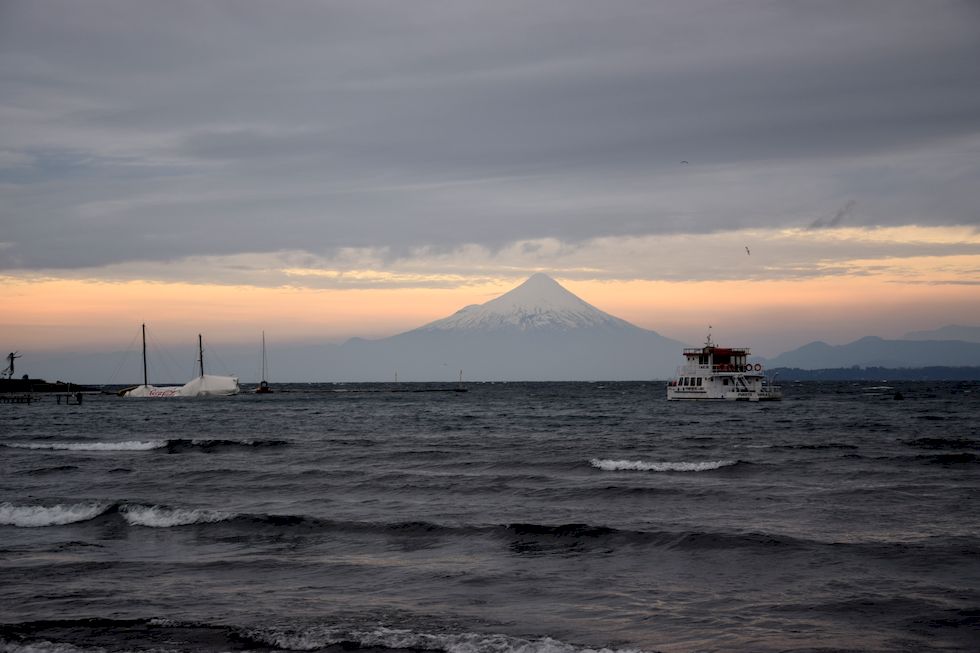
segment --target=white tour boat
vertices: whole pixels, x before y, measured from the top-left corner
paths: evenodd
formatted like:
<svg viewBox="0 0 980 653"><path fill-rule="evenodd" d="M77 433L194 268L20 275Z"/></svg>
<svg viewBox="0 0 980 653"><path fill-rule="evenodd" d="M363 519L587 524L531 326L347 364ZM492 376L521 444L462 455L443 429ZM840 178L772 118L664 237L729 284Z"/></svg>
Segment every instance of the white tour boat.
<svg viewBox="0 0 980 653"><path fill-rule="evenodd" d="M685 364L677 369L677 377L669 381L666 393L667 400L705 400L760 401L781 400L781 390L763 372L763 366L759 363L749 363L750 349L745 347L733 348L719 347L712 342L710 334L702 348L689 348L684 350Z"/></svg>

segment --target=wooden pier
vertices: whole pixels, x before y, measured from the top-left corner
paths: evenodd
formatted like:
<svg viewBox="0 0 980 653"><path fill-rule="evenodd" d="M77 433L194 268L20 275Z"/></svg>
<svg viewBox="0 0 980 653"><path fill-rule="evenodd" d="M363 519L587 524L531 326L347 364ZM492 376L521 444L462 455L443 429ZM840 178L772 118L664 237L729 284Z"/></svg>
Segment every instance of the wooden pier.
<svg viewBox="0 0 980 653"><path fill-rule="evenodd" d="M29 394L18 395L4 394L0 394L0 404L30 404L35 401L39 399Z"/></svg>

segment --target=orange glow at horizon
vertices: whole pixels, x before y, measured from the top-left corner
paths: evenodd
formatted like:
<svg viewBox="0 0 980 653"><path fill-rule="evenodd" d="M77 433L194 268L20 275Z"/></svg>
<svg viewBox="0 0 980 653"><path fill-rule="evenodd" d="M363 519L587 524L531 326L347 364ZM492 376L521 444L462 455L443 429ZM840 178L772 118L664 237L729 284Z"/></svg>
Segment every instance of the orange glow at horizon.
<svg viewBox="0 0 980 653"><path fill-rule="evenodd" d="M900 283L883 278L859 277L821 277L809 279L761 281L755 280L678 282L674 281L572 282L565 284L569 289L599 308L640 326L683 341L699 342L710 324L722 336L726 331L750 344L751 334L793 330L800 335L796 347L815 339L839 339L840 343L867 335L896 338L909 331L934 329L947 324L980 324L980 286L955 283Z"/></svg>
<svg viewBox="0 0 980 653"><path fill-rule="evenodd" d="M482 303L511 289L517 283L505 281L446 289L417 288L351 289L269 288L138 281L120 282L0 278L5 300L0 336L8 349L70 350L126 346L144 321L162 342L183 342L201 332L213 342L255 342L262 330L277 341L341 341L353 336L374 338L392 335L448 315L469 304ZM832 339L836 334L898 336L909 330L936 328L949 323L980 324L980 286L953 283L911 284L870 276L770 281L584 281L557 279L571 291L602 310L668 336L687 341L700 340L708 324L736 335L781 329Z"/></svg>
<svg viewBox="0 0 980 653"><path fill-rule="evenodd" d="M0 277L5 296L5 315L0 324L0 337L12 347L69 350L82 346L119 346L128 343L144 322L162 342L179 342L201 332L214 341L254 342L262 330L282 341L340 341L352 336L382 337L406 330L460 309L458 302L473 293L473 286L463 290L401 289L330 290L288 287L271 288L139 281L115 282L49 279L27 281ZM496 288L484 289L485 301L496 294Z"/></svg>

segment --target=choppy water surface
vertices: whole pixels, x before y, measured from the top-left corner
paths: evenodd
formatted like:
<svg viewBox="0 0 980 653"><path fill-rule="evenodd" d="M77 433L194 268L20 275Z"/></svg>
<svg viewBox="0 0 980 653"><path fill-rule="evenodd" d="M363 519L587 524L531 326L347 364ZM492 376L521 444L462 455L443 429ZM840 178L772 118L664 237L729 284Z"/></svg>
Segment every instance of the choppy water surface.
<svg viewBox="0 0 980 653"><path fill-rule="evenodd" d="M464 653L569 653L586 649L662 651L980 651L980 384L805 384L785 388L786 400L768 404L667 403L661 383L563 384L472 384L467 392L412 392L429 386L292 386L289 392L209 400L137 400L89 396L81 406L0 404L0 651L23 651L420 649Z"/></svg>

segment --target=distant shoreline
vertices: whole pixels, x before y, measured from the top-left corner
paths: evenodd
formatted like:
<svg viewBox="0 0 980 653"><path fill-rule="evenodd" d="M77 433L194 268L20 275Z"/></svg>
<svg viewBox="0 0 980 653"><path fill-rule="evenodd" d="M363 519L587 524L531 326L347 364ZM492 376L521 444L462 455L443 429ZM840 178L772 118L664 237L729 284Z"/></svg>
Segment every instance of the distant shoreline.
<svg viewBox="0 0 980 653"><path fill-rule="evenodd" d="M859 381L875 380L902 381L980 381L980 366L955 367L951 366L934 366L910 368L862 367L853 366L848 368L807 369L793 368L776 368L768 371L779 376L777 382L798 381L844 381L848 380Z"/></svg>

